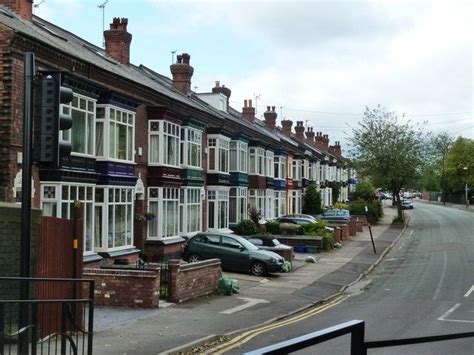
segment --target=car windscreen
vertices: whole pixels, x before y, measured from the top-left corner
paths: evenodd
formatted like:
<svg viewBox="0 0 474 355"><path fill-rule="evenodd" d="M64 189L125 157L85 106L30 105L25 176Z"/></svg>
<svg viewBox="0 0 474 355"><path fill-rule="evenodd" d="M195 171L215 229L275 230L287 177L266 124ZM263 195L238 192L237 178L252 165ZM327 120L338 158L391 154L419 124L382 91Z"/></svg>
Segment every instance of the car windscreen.
<svg viewBox="0 0 474 355"><path fill-rule="evenodd" d="M251 251L258 250L258 247L251 243L245 239L242 238L241 241L239 238L239 242L248 250L253 250Z"/></svg>

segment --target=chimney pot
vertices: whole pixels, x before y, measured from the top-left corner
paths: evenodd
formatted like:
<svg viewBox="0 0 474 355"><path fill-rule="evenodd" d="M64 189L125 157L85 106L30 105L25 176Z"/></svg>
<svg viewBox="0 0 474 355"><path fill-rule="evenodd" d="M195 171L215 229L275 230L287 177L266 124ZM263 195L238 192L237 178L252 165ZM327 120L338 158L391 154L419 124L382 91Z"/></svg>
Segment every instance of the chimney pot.
<svg viewBox="0 0 474 355"><path fill-rule="evenodd" d="M270 106L267 106L267 111L270 111Z"/></svg>
<svg viewBox="0 0 474 355"><path fill-rule="evenodd" d="M247 108L247 100L244 100L244 108Z"/></svg>
<svg viewBox="0 0 474 355"><path fill-rule="evenodd" d="M275 106L272 106L272 111L275 111Z"/></svg>
<svg viewBox="0 0 474 355"><path fill-rule="evenodd" d="M248 100L249 104L249 107L252 107L252 100L250 100L252 99Z"/></svg>
<svg viewBox="0 0 474 355"><path fill-rule="evenodd" d="M255 118L255 108L252 107L252 100L245 100L244 103L244 106L242 110L242 118L250 122L254 122ZM245 103L248 102L248 107Z"/></svg>

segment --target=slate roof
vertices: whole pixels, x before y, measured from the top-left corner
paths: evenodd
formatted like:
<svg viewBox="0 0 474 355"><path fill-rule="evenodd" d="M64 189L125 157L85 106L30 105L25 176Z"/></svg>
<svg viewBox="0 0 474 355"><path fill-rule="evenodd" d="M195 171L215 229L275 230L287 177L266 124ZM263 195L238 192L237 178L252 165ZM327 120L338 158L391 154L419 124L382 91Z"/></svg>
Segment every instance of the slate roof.
<svg viewBox="0 0 474 355"><path fill-rule="evenodd" d="M170 78L156 72L142 65L137 66L133 64L124 65L107 56L104 49L93 44L41 18L34 16L32 22L24 19L14 13L7 8L0 5L0 22L11 28L15 31L54 48L68 55L96 66L141 85L145 86L161 94L217 117L236 122L267 137L275 142L283 141L295 147L302 144L308 148L321 154L318 149L303 142L298 141L294 137L290 138L283 135L279 128L274 133L265 128L263 122L258 119L253 123L243 119L240 112L230 107L227 113L215 108L202 100L191 91L191 95L186 95L175 89Z"/></svg>

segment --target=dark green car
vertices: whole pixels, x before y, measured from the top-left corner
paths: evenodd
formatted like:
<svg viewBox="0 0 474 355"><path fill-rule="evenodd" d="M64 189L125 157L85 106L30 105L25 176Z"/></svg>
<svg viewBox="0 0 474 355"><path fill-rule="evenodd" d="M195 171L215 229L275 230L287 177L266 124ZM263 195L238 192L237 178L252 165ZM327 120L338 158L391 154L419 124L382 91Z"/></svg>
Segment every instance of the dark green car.
<svg viewBox="0 0 474 355"><path fill-rule="evenodd" d="M214 233L210 232L208 233L200 233L189 239L186 244L183 254L183 259L189 262L194 262L207 259L216 258L220 259L222 268L232 270L250 272L254 275L259 276L269 273L282 271L284 260L281 256L273 252L260 249L240 236L228 234Z"/></svg>

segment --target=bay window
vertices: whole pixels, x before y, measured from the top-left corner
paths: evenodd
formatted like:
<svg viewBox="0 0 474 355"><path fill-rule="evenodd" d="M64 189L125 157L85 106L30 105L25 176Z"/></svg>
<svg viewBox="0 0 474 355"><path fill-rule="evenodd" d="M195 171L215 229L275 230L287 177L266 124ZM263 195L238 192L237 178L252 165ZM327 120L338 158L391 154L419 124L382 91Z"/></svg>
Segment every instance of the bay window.
<svg viewBox="0 0 474 355"><path fill-rule="evenodd" d="M282 216L286 214L286 191L274 191L274 217L276 218Z"/></svg>
<svg viewBox="0 0 474 355"><path fill-rule="evenodd" d="M180 153L179 155L180 143L180 126L170 122L162 120L149 120L149 134L148 157L150 165L166 165L174 167L179 167Z"/></svg>
<svg viewBox="0 0 474 355"><path fill-rule="evenodd" d="M95 205L95 214L98 220L96 224L96 240L100 243L100 248L109 250L115 248L130 247L133 243L133 218L134 214L133 205L133 196L134 188L114 187L105 187L103 188L96 188ZM102 236L106 236L105 240L97 235L102 231Z"/></svg>
<svg viewBox="0 0 474 355"><path fill-rule="evenodd" d="M96 156L107 159L124 160L122 161L134 162L134 127L135 115L133 112L109 105L97 105L96 116Z"/></svg>
<svg viewBox="0 0 474 355"><path fill-rule="evenodd" d="M60 184L54 185L41 183L41 207L43 210L43 215L69 219L73 218L74 210L74 201L77 200L81 202L83 207L83 227L84 253L89 254L95 251L94 238L94 186L83 184L70 184L66 185Z"/></svg>
<svg viewBox="0 0 474 355"><path fill-rule="evenodd" d="M247 206L247 188L243 187L235 187L230 189L229 196L229 223L238 223L244 219L248 219Z"/></svg>
<svg viewBox="0 0 474 355"><path fill-rule="evenodd" d="M249 206L254 207L264 215L265 211L265 190L261 189L249 189Z"/></svg>
<svg viewBox="0 0 474 355"><path fill-rule="evenodd" d="M208 188L207 196L208 198L208 226L209 230L217 230L228 229L229 217L229 189L215 188Z"/></svg>
<svg viewBox="0 0 474 355"><path fill-rule="evenodd" d="M265 151L263 148L257 147L253 147L249 149L249 157L250 155L249 164L249 174L264 176L265 176L266 173L265 168Z"/></svg>
<svg viewBox="0 0 474 355"><path fill-rule="evenodd" d="M301 180L301 160L297 159L294 159L292 163L292 176L293 180Z"/></svg>
<svg viewBox="0 0 474 355"><path fill-rule="evenodd" d="M181 156L180 163L185 167L198 168L202 168L202 131L193 128L187 127L182 127L181 130Z"/></svg>
<svg viewBox="0 0 474 355"><path fill-rule="evenodd" d="M229 171L234 172L239 172L246 173L248 172L247 167L248 147L247 143L240 141L230 141L230 154Z"/></svg>
<svg viewBox="0 0 474 355"><path fill-rule="evenodd" d="M224 136L218 135L208 135L208 172L215 173L229 173L229 145L230 139Z"/></svg>
<svg viewBox="0 0 474 355"><path fill-rule="evenodd" d="M286 180L287 174L286 175L287 170L286 163L287 165L287 161L286 157L282 156L275 156L274 159L274 177L275 179Z"/></svg>
<svg viewBox="0 0 474 355"><path fill-rule="evenodd" d="M148 212L157 217L148 222L148 238L162 238L178 236L179 228L179 214L180 192L178 188L159 187L150 187L148 190Z"/></svg>
<svg viewBox="0 0 474 355"><path fill-rule="evenodd" d="M274 178L274 165L274 153L271 151L267 150L265 153L265 174L267 177Z"/></svg>
<svg viewBox="0 0 474 355"><path fill-rule="evenodd" d="M188 187L180 189L180 232L186 235L197 232L201 231L202 200L201 193L202 188L198 187Z"/></svg>
<svg viewBox="0 0 474 355"><path fill-rule="evenodd" d="M70 114L73 122L71 129L62 132L62 139L71 143L72 147L72 153L76 153L94 156L95 152L95 122L96 100L74 93L73 100L68 104L61 104L61 109L64 114Z"/></svg>
<svg viewBox="0 0 474 355"><path fill-rule="evenodd" d="M301 190L292 190L288 192L291 194L291 205L292 209L291 210L291 214L297 214L301 213L302 207L302 194Z"/></svg>
<svg viewBox="0 0 474 355"><path fill-rule="evenodd" d="M273 209L275 196L274 194L274 190L270 189L266 189L268 190L265 190L265 207L262 215L267 219L270 219L276 217L274 214L274 207Z"/></svg>

